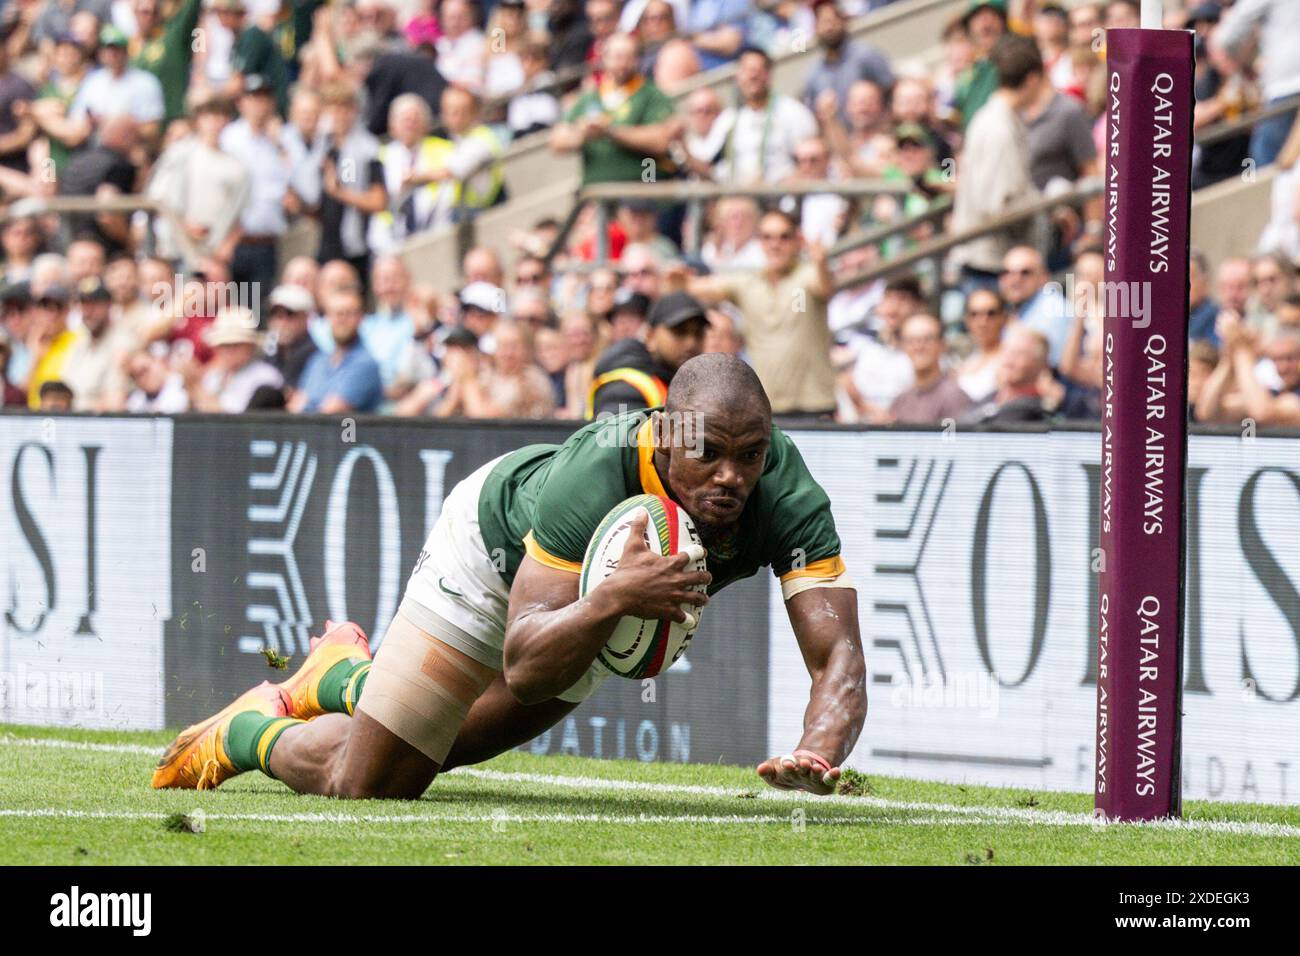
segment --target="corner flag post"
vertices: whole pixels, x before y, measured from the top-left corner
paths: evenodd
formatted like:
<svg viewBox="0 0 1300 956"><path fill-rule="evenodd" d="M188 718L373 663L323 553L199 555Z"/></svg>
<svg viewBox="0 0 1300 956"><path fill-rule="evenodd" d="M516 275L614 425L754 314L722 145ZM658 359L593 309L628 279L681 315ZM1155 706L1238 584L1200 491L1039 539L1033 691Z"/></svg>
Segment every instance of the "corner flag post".
<svg viewBox="0 0 1300 956"><path fill-rule="evenodd" d="M1108 106L1105 169L1105 321L1103 335L1103 391L1096 764L1094 781L1096 813L1108 820L1140 820L1181 815L1181 653L1183 622L1184 514L1187 409L1188 277L1193 94L1193 34L1163 30L1161 0L1142 0L1142 29L1107 30Z"/></svg>

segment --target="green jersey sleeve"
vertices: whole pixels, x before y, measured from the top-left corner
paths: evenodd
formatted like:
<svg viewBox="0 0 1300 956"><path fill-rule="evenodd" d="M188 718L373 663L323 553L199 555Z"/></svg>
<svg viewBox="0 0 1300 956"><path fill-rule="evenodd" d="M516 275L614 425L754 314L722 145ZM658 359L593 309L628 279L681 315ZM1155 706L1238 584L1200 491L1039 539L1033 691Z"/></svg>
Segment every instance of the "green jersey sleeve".
<svg viewBox="0 0 1300 956"><path fill-rule="evenodd" d="M617 419L609 419L595 427L590 427L575 434L556 454L534 503L531 526L532 545L527 550L532 557L554 566L581 565L592 535L610 510L633 493L629 491L629 469L635 469L636 450L627 446L635 440L616 425Z"/></svg>
<svg viewBox="0 0 1300 956"><path fill-rule="evenodd" d="M841 546L827 494L812 476L793 441L774 427L773 441L769 453L773 461L764 477L764 507L767 530L767 560L778 578L797 572L828 570L839 560Z"/></svg>

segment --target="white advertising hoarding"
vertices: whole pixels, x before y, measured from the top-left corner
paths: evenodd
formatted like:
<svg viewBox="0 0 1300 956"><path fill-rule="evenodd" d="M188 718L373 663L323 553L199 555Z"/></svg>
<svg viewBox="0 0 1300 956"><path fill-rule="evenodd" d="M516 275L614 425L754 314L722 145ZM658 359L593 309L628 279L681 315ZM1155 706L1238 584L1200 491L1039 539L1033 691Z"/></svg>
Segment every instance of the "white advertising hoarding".
<svg viewBox="0 0 1300 956"><path fill-rule="evenodd" d="M150 729L163 727L163 633L171 614L170 549L172 420L163 418L111 419L4 416L0 420L0 601L4 607L0 636L0 722L116 729Z"/></svg>
<svg viewBox="0 0 1300 956"><path fill-rule="evenodd" d="M847 565L858 586L859 618L866 655L870 704L865 730L847 765L878 774L1084 792L1092 790L1095 711L1097 488L1100 439L1096 433L1000 434L957 432L795 433L811 470L831 496ZM1192 436L1189 456L1183 752L1184 794L1189 798L1294 803L1300 797L1300 441L1281 439ZM810 683L776 588L771 588L770 752L788 752L798 740Z"/></svg>

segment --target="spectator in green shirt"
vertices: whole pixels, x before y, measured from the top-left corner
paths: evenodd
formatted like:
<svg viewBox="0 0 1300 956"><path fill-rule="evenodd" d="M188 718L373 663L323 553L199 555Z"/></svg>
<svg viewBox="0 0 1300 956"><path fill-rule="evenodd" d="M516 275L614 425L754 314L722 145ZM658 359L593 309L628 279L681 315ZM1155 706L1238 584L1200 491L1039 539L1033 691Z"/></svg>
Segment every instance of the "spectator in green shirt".
<svg viewBox="0 0 1300 956"><path fill-rule="evenodd" d="M236 99L243 93L244 77L251 75L261 76L271 87L275 95L277 113L283 117L287 112L287 92L288 80L286 64L277 45L269 33L255 24L247 21L247 11L243 0L214 0L212 7L217 13L221 24L237 36L231 60L232 76L226 94Z"/></svg>
<svg viewBox="0 0 1300 956"><path fill-rule="evenodd" d="M156 75L162 87L165 107L164 122L168 122L185 114L185 94L189 84L195 32L201 12L202 0L184 0L167 20L160 16L160 0L135 0L133 10L139 30L129 49L133 55L133 65Z"/></svg>
<svg viewBox="0 0 1300 956"><path fill-rule="evenodd" d="M968 126L975 113L983 106L998 87L998 73L990 58L990 53L997 42L1007 31L1007 0L972 0L963 21L977 60L958 78L954 99L956 107L960 113L963 131Z"/></svg>
<svg viewBox="0 0 1300 956"><path fill-rule="evenodd" d="M49 145L49 154L57 173L62 173L71 152L82 141L74 124L68 118L69 108L90 70L90 61L86 50L71 33L63 33L56 38L51 70L44 85L40 87L37 100L33 103L31 114L39 130L46 135Z"/></svg>
<svg viewBox="0 0 1300 956"><path fill-rule="evenodd" d="M638 40L626 34L614 34L604 44L602 54L602 78L597 87L581 95L568 114L565 121L552 129L551 146L556 153L581 151L583 160L583 185L602 182L641 182L666 178L676 169L668 155L671 143L682 135L683 123L674 116L674 103L639 71L640 50Z"/></svg>

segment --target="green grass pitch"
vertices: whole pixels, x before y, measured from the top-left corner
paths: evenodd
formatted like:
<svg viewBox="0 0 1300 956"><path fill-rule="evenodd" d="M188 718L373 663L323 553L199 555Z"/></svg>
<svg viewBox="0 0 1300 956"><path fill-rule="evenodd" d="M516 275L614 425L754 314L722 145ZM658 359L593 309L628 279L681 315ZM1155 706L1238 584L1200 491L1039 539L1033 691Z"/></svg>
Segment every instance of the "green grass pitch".
<svg viewBox="0 0 1300 956"><path fill-rule="evenodd" d="M936 784L895 778L854 776L857 792L823 800L769 791L749 768L608 761L511 753L439 778L419 802L341 801L294 795L279 783L250 772L213 792L153 791L147 786L152 764L171 735L54 730L0 724L0 863L7 864L363 864L933 864L997 866L1004 864L1284 864L1300 859L1300 808L1193 802L1182 824L1100 825L1090 820L1091 796Z"/></svg>

